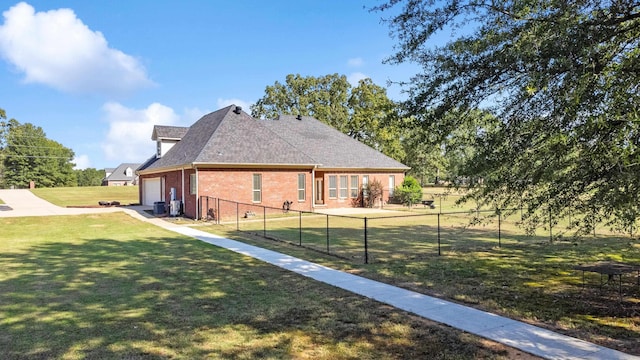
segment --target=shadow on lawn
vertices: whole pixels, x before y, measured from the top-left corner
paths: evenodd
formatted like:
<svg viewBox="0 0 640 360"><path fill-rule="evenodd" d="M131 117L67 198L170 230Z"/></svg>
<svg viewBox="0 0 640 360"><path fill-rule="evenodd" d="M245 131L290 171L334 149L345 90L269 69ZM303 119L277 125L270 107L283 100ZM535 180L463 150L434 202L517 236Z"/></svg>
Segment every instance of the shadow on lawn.
<svg viewBox="0 0 640 360"><path fill-rule="evenodd" d="M0 358L193 358L211 357L230 358L293 358L298 357L329 358L478 358L501 356L512 357L504 347L489 344L475 337L398 312L387 306L304 278L286 271L194 240L142 237L137 240L121 241L106 238L89 240L83 243L49 242L31 247L28 252L3 254L0 263L7 275L0 285Z"/></svg>
<svg viewBox="0 0 640 360"><path fill-rule="evenodd" d="M551 243L544 237L531 237L503 232L502 247L498 247L497 230L481 228L448 228L441 232L442 256L437 255L437 228L425 225L411 227L411 234L405 226L393 226L380 220L369 228L368 239L369 265L362 264L364 249L360 228L355 230L347 226L330 228L328 252L348 260L351 267L357 267L363 276L427 294L442 297L514 318L518 318L609 347L640 355L640 286L635 274L626 275L621 297L615 283L600 285L600 275L587 273L583 284L582 273L573 269L574 265L605 260L613 260L640 263L640 248L629 238L609 237L590 238L577 242L558 241ZM302 230L302 246L326 253L326 230L321 227L307 227ZM300 234L298 229L267 230L267 235L297 245ZM309 251L306 260L318 261L319 255ZM259 244L269 241L256 239Z"/></svg>

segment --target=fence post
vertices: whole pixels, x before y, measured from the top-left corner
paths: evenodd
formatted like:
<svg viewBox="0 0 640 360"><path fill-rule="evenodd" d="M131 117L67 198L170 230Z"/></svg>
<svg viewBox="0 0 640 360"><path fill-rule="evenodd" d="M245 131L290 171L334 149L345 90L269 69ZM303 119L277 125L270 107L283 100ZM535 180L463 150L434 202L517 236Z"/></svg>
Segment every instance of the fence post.
<svg viewBox="0 0 640 360"><path fill-rule="evenodd" d="M326 237L327 253L330 254L329 236L329 216L327 213L326 218Z"/></svg>
<svg viewBox="0 0 640 360"><path fill-rule="evenodd" d="M263 206L263 237L266 238L266 206Z"/></svg>
<svg viewBox="0 0 640 360"><path fill-rule="evenodd" d="M552 227L552 214L551 205L549 205L549 239L551 244L553 242Z"/></svg>
<svg viewBox="0 0 640 360"><path fill-rule="evenodd" d="M500 209L497 209L498 213L498 231L499 249L501 246L501 213Z"/></svg>
<svg viewBox="0 0 640 360"><path fill-rule="evenodd" d="M441 253L441 245L440 226L440 213L438 213L437 216L437 231L438 249L438 254L440 257Z"/></svg>
<svg viewBox="0 0 640 360"><path fill-rule="evenodd" d="M201 208L201 214L203 214L205 219L207 219L209 214L209 196L206 196L206 208L204 212L203 213Z"/></svg>
<svg viewBox="0 0 640 360"><path fill-rule="evenodd" d="M302 211L300 211L299 214L299 246L303 245L302 244Z"/></svg>
<svg viewBox="0 0 640 360"><path fill-rule="evenodd" d="M239 204L240 203L236 202L236 210L237 226L237 231L239 231Z"/></svg>
<svg viewBox="0 0 640 360"><path fill-rule="evenodd" d="M367 264L368 264L368 233L367 218L365 215L364 220L364 263Z"/></svg>
<svg viewBox="0 0 640 360"><path fill-rule="evenodd" d="M221 219L220 206L220 199L218 198L216 198L216 216L217 224L220 224L221 222L220 217Z"/></svg>

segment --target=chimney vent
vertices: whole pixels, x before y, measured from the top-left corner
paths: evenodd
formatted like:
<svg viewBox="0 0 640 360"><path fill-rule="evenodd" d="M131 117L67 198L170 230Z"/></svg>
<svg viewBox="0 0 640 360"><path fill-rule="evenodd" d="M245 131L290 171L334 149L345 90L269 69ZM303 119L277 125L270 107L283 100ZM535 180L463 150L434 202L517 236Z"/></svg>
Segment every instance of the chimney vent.
<svg viewBox="0 0 640 360"><path fill-rule="evenodd" d="M232 111L237 114L241 114L242 108L243 107L237 106L236 106L234 110Z"/></svg>
<svg viewBox="0 0 640 360"><path fill-rule="evenodd" d="M300 121L301 119L302 121L302 117L299 113L296 118L296 119Z"/></svg>

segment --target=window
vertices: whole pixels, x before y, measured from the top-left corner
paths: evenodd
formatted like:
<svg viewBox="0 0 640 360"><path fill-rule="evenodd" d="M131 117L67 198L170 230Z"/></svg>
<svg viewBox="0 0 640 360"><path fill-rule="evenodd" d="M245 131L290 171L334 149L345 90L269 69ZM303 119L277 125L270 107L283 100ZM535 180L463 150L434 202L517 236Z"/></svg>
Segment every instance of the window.
<svg viewBox="0 0 640 360"><path fill-rule="evenodd" d="M261 174L253 174L253 199L252 197L253 202L261 202Z"/></svg>
<svg viewBox="0 0 640 360"><path fill-rule="evenodd" d="M347 198L348 196L348 190L347 186L348 182L348 176L344 175L341 175L340 178L340 198Z"/></svg>
<svg viewBox="0 0 640 360"><path fill-rule="evenodd" d="M330 175L329 178L329 198L337 198L337 181L336 183L337 177L334 175Z"/></svg>
<svg viewBox="0 0 640 360"><path fill-rule="evenodd" d="M306 199L306 178L305 174L298 174L298 200L301 201L305 201Z"/></svg>
<svg viewBox="0 0 640 360"><path fill-rule="evenodd" d="M362 179L363 197L365 197L366 198L368 194L367 193L367 189L369 177L368 175L364 175Z"/></svg>
<svg viewBox="0 0 640 360"><path fill-rule="evenodd" d="M351 198L358 198L358 176L356 175L352 175L351 177L350 188Z"/></svg>
<svg viewBox="0 0 640 360"><path fill-rule="evenodd" d="M393 197L394 196L395 186L395 177L394 175L390 175L389 178L389 197Z"/></svg>
<svg viewBox="0 0 640 360"><path fill-rule="evenodd" d="M196 174L190 174L190 194L192 195L196 195L197 187L197 181Z"/></svg>
<svg viewBox="0 0 640 360"><path fill-rule="evenodd" d="M125 176L129 177L133 176L133 170L129 167L127 167L125 171Z"/></svg>

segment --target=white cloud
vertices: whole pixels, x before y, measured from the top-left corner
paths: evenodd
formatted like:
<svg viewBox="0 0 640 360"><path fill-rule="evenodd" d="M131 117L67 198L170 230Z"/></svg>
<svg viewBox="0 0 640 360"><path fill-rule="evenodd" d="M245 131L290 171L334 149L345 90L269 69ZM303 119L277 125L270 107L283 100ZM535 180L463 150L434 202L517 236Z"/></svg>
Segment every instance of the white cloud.
<svg viewBox="0 0 640 360"><path fill-rule="evenodd" d="M74 169L85 169L91 167L91 163L88 155L78 155L73 159L73 163L75 163Z"/></svg>
<svg viewBox="0 0 640 360"><path fill-rule="evenodd" d="M359 58L354 58L348 59L348 66L353 67L360 67L364 65L364 61L363 59L358 57Z"/></svg>
<svg viewBox="0 0 640 360"><path fill-rule="evenodd" d="M251 103L236 98L226 99L218 98L217 100L217 104L218 108L222 108L231 105L236 105L242 107L243 111L250 113L250 107Z"/></svg>
<svg viewBox="0 0 640 360"><path fill-rule="evenodd" d="M129 109L118 103L110 102L103 106L109 126L109 130L106 138L101 145L106 159L113 162L115 166L123 162L143 162L155 153L155 145L152 141L151 137L154 125L170 125L179 126L180 118L172 108L155 102L144 109Z"/></svg>
<svg viewBox="0 0 640 360"><path fill-rule="evenodd" d="M352 72L347 78L348 82L353 86L357 86L359 81L364 79L369 78L369 76L363 73L359 72Z"/></svg>
<svg viewBox="0 0 640 360"><path fill-rule="evenodd" d="M24 81L28 83L41 83L62 91L76 93L98 93L110 95L122 94L141 87L149 86L153 84L148 78L144 68L137 59L118 50L109 47L107 41L101 32L91 30L81 21L71 9L60 9L37 13L31 5L21 2L4 12L4 24L0 26L0 55L24 74Z"/></svg>

